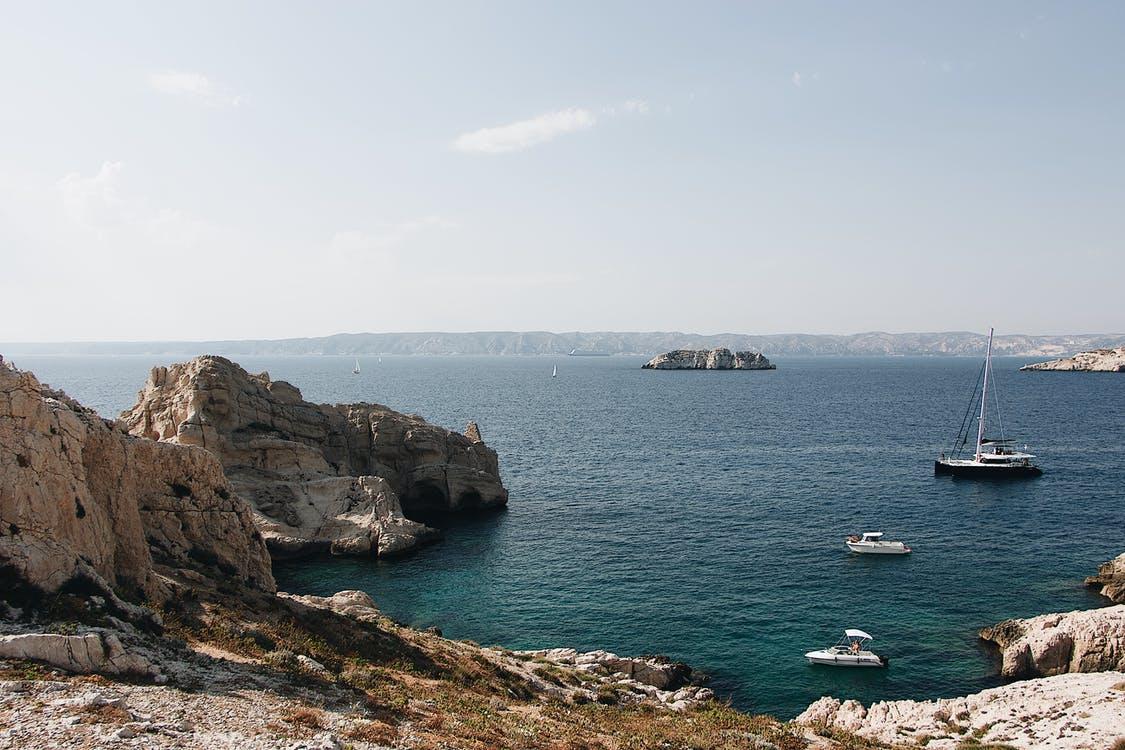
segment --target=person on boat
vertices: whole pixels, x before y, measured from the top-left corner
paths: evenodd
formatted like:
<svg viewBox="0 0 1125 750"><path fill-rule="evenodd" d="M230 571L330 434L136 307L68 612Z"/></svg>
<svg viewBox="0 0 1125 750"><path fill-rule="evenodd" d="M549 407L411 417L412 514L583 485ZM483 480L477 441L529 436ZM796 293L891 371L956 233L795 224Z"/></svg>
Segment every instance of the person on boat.
<svg viewBox="0 0 1125 750"><path fill-rule="evenodd" d="M850 645L849 649L852 654L858 654L860 650L860 642L857 640L853 640Z"/></svg>

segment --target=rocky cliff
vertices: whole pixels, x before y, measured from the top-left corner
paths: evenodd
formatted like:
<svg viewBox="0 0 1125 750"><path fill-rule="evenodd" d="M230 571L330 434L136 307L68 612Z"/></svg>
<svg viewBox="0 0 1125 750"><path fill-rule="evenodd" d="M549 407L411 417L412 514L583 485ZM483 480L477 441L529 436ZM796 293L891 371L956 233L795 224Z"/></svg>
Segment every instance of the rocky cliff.
<svg viewBox="0 0 1125 750"><path fill-rule="evenodd" d="M831 731L850 731L865 739L898 747L925 747L929 750L958 750L968 748L1110 748L1125 735L1122 719L1125 714L1125 673L1105 672L1096 674L1069 674L1014 683L962 697L928 701L907 700L878 702L866 708L857 701L823 697L796 718L795 722L827 733Z"/></svg>
<svg viewBox="0 0 1125 750"><path fill-rule="evenodd" d="M435 536L431 529L410 519L440 513L502 507L509 496L500 479L497 454L483 443L475 424L463 436L377 404L317 405L305 401L296 387L263 374L253 375L222 357L203 356L182 364L153 370L134 407L121 416L131 433L160 441L202 447L219 458L235 490L252 505L258 523L274 555L292 555L326 547L335 553L388 555L401 552Z"/></svg>
<svg viewBox="0 0 1125 750"><path fill-rule="evenodd" d="M1020 371L1072 371L1095 372L1125 372L1125 346L1115 348L1105 348L1082 352L1071 357L1031 364L1021 367Z"/></svg>
<svg viewBox="0 0 1125 750"><path fill-rule="evenodd" d="M6 586L26 588L26 596L63 590L96 588L112 598L115 590L130 598L158 597L165 588L155 566L198 570L265 590L274 589L269 556L245 503L234 493L217 460L205 450L156 443L132 437L63 394L40 384L33 374L17 370L0 360L0 563Z"/></svg>
<svg viewBox="0 0 1125 750"><path fill-rule="evenodd" d="M764 370L777 369L760 353L746 351L732 352L724 347L710 350L676 350L659 355L642 366L643 369L669 370L696 369L719 370Z"/></svg>
<svg viewBox="0 0 1125 750"><path fill-rule="evenodd" d="M1086 585L1096 590L1104 596L1119 604L1125 604L1125 552L1114 559L1103 564L1099 567L1097 575L1085 578Z"/></svg>
<svg viewBox="0 0 1125 750"><path fill-rule="evenodd" d="M980 638L996 645L1002 651L1001 675L1017 678L1047 676L1072 672L1090 672L1125 669L1125 605L1104 608L1043 615L1025 619L1009 619L980 631Z"/></svg>

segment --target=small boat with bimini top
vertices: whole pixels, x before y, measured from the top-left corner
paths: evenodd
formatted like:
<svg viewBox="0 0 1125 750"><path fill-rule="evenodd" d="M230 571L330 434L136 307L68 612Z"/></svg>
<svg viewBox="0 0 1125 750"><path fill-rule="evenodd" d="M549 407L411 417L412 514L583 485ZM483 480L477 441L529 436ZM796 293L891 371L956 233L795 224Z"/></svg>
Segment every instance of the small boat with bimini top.
<svg viewBox="0 0 1125 750"><path fill-rule="evenodd" d="M934 465L934 475L947 474L955 477L1000 479L1034 477L1042 474L1042 470L1031 462L1036 456L1012 446L1015 441L1005 437L996 389L993 382L993 397L997 422L1000 432L1000 438L986 438L986 424L990 381L994 379L992 371L992 355L993 329L990 328L985 362L978 378L978 384L984 383L980 389L980 401L975 450L971 458L958 456L969 440L971 422L969 417L976 402L977 390L976 385L949 458L943 452Z"/></svg>
<svg viewBox="0 0 1125 750"><path fill-rule="evenodd" d="M861 630L855 629L845 629L843 638L835 645L825 649L807 652L805 656L810 664L845 667L885 667L890 661L886 658L875 654L866 648L868 642L873 640L872 636Z"/></svg>
<svg viewBox="0 0 1125 750"><path fill-rule="evenodd" d="M853 552L863 554L889 554L900 555L909 553L913 550L900 541L893 541L883 540L884 533L880 532L864 532L861 536L853 535L848 537L845 541L846 546Z"/></svg>

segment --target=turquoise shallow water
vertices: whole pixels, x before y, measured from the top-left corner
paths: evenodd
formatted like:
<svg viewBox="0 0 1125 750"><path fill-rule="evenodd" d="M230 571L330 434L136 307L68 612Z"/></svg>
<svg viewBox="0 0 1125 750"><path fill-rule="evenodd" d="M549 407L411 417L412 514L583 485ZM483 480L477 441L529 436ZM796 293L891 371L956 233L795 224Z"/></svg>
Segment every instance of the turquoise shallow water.
<svg viewBox="0 0 1125 750"><path fill-rule="evenodd" d="M557 646L672 655L708 672L739 707L790 717L824 693L864 700L949 696L996 684L996 666L976 638L977 629L1000 619L1104 604L1081 586L1082 578L1125 547L1125 421L1125 379L1120 376L1015 372L1025 360L997 359L995 368L1008 431L1030 441L1047 473L1037 480L1004 485L933 477L931 460L952 441L981 363L962 359L782 359L774 372L648 372L636 358L533 358L407 357L361 358L363 375L351 376L352 359L331 357L245 358L244 367L290 380L316 401L378 401L457 430L475 418L499 457L512 497L508 512L450 525L445 541L400 561L314 560L277 567L279 583L286 590L321 594L347 588L365 589L394 617L417 626L439 625L447 636L522 648ZM22 357L16 363L109 415L131 404L153 360L141 357ZM874 649L892 658L887 670L836 670L805 665L802 652L831 643L847 625L875 634ZM917 552L902 559L849 555L841 541L849 532L878 529L908 542Z"/></svg>

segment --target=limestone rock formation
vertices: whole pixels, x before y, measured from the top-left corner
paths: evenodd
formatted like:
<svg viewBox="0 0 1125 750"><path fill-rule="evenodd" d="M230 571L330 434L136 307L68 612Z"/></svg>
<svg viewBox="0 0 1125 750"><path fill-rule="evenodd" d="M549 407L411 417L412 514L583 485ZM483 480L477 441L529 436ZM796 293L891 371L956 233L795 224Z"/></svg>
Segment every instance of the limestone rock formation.
<svg viewBox="0 0 1125 750"><path fill-rule="evenodd" d="M53 592L68 586L95 586L113 601L113 588L133 598L158 595L163 589L154 571L154 564L196 569L270 591L274 587L269 556L245 503L234 494L217 460L205 450L163 444L132 437L63 394L40 384L33 374L17 370L0 360L0 571L31 592Z"/></svg>
<svg viewBox="0 0 1125 750"><path fill-rule="evenodd" d="M980 637L998 646L1002 653L1002 675L1015 678L1049 676L1072 672L1091 672L1111 670L1125 670L1125 604L1098 609L1042 615L1026 619L1011 619L981 630Z"/></svg>
<svg viewBox="0 0 1125 750"><path fill-rule="evenodd" d="M149 679L160 681L162 677L158 668L142 655L128 652L116 634L111 631L99 629L79 635L67 635L51 633L29 633L0 636L0 658L38 661L73 673L113 675Z"/></svg>
<svg viewBox="0 0 1125 750"><path fill-rule="evenodd" d="M1088 577L1085 581L1086 585L1097 590L1104 596L1117 603L1125 604L1125 552L1114 559L1101 565L1097 575Z"/></svg>
<svg viewBox="0 0 1125 750"><path fill-rule="evenodd" d="M317 405L305 401L297 388L283 381L272 381L267 373L252 375L236 364L217 356L204 356L182 364L154 369L135 406L121 416L131 433L156 440L203 447L219 458L235 490L253 505L258 523L274 555L292 555L324 547L341 554L376 554L382 556L399 553L433 537L435 531L407 517L504 506L509 495L500 480L497 455L481 441L479 429L472 423L464 436L377 404Z"/></svg>
<svg viewBox="0 0 1125 750"><path fill-rule="evenodd" d="M777 368L760 353L746 351L732 352L724 347L711 350L676 350L659 355L642 366L643 369L669 370L696 369L721 370L771 370Z"/></svg>
<svg viewBox="0 0 1125 750"><path fill-rule="evenodd" d="M933 701L906 700L878 702L866 708L857 701L824 697L811 705L795 719L796 723L820 729L837 729L852 732L864 738L894 746L923 745L929 750L951 750L968 747L1004 747L1050 749L1061 748L1109 748L1125 734L1122 718L1125 714L1124 674L1120 672L1103 672L1095 674L1070 674L1018 682L967 696Z"/></svg>
<svg viewBox="0 0 1125 750"><path fill-rule="evenodd" d="M1096 372L1125 372L1125 346L1120 347L1098 349L1079 353L1072 357L1025 365L1019 370L1028 371L1073 371Z"/></svg>

